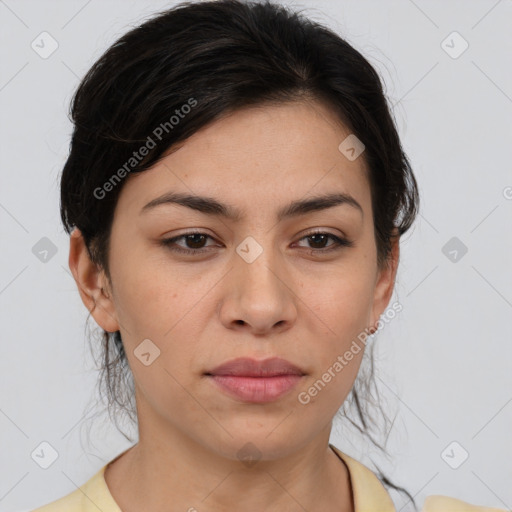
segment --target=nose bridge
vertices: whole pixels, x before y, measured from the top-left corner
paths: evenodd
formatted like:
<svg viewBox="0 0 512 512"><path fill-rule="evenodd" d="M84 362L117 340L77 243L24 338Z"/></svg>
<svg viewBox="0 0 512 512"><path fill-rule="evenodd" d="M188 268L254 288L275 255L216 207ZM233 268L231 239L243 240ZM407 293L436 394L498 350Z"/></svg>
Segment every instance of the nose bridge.
<svg viewBox="0 0 512 512"><path fill-rule="evenodd" d="M276 296L281 296L282 283L277 276L281 267L277 253L273 245L273 237L267 233L262 234L256 235L258 239L252 236L248 236L236 247L235 270L240 284L244 285L245 291L256 292L257 296L267 295Z"/></svg>
<svg viewBox="0 0 512 512"><path fill-rule="evenodd" d="M239 325L241 321L258 331L264 331L271 328L275 325L289 324L295 316L295 304L291 284L286 284L287 277L278 252L273 245L273 238L267 231L266 235L262 229L262 235L248 236L238 244L235 249L232 271L229 273L231 281L228 294L223 306L223 320L231 325Z"/></svg>

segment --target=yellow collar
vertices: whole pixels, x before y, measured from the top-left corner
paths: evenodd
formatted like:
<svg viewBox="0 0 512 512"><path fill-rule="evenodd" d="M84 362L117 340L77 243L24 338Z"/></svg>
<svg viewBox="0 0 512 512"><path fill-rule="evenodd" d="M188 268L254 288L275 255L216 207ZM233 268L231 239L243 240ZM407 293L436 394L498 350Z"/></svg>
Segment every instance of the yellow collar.
<svg viewBox="0 0 512 512"><path fill-rule="evenodd" d="M348 467L354 500L354 506L355 512L373 512L377 510L380 512L396 512L396 510L390 496L376 475L367 467L355 459L345 454L331 444L328 444L333 450L343 461Z"/></svg>

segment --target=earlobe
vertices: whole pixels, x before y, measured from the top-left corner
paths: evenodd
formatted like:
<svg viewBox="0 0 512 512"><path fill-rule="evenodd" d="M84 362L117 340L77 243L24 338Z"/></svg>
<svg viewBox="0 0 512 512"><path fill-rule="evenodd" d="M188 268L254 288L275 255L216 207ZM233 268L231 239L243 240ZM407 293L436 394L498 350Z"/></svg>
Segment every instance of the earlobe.
<svg viewBox="0 0 512 512"><path fill-rule="evenodd" d="M82 301L97 323L101 327L108 332L114 332L119 330L119 326L114 303L111 296L106 290L108 287L107 279L103 270L98 267L91 259L88 252L82 235L79 229L75 228L71 234L70 239L69 266L75 280Z"/></svg>

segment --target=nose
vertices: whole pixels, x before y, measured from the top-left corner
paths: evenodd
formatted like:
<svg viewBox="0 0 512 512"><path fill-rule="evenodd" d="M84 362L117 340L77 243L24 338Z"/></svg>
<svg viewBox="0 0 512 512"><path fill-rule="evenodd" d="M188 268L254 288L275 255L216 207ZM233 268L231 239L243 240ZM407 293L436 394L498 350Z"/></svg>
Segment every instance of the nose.
<svg viewBox="0 0 512 512"><path fill-rule="evenodd" d="M290 273L277 263L277 258L272 258L271 250L267 249L255 260L250 263L246 261L237 254L234 255L234 263L230 272L226 276L224 282L224 293L219 312L221 321L226 328L233 330L244 331L260 336L269 335L287 330L295 323L297 316L297 304L298 298L294 291L294 286Z"/></svg>

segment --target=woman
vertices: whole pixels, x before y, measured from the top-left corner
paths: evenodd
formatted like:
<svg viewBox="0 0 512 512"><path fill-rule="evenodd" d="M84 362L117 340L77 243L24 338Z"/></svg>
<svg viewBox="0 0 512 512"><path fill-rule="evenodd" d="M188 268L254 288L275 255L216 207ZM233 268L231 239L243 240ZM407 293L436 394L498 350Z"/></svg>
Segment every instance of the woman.
<svg viewBox="0 0 512 512"><path fill-rule="evenodd" d="M37 511L231 511L394 511L386 486L397 487L329 443L333 418L353 388L367 342L389 305L398 265L400 236L411 227L418 209L417 185L388 109L378 75L361 54L333 32L275 4L224 0L180 4L127 33L98 60L77 89L71 109L75 128L61 183L61 214L66 231L71 234L69 263L83 302L105 333L105 365L114 400L119 392L113 369L124 368L133 374L139 442L108 463L81 488ZM422 507L424 511L476 510L462 501L446 497L429 497ZM108 359L113 342L118 361Z"/></svg>

